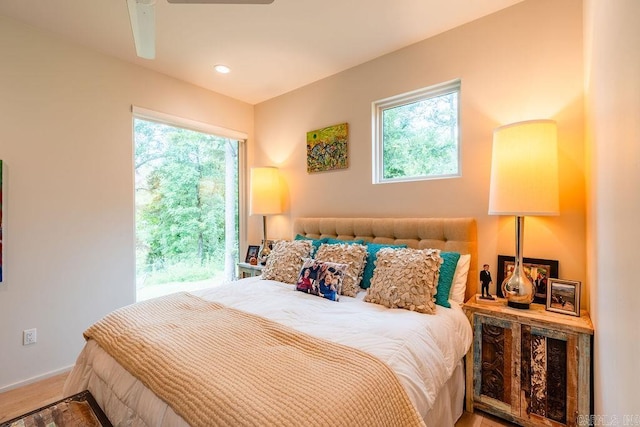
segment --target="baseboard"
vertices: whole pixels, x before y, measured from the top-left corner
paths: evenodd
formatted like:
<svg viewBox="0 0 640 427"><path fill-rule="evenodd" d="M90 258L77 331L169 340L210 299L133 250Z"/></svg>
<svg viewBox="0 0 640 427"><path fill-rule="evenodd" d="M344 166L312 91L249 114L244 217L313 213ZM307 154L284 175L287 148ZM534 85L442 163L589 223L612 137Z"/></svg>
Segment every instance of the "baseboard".
<svg viewBox="0 0 640 427"><path fill-rule="evenodd" d="M0 387L0 393L2 393L18 388L52 377L61 374L71 371L74 365L69 366L65 367L52 371L14 383L4 386Z"/></svg>

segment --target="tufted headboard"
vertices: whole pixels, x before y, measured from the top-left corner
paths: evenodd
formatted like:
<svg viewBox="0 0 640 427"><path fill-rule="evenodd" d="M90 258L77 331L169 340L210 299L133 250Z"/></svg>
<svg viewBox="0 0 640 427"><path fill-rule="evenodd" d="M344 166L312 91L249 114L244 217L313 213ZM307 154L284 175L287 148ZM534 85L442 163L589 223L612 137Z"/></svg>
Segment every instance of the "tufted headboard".
<svg viewBox="0 0 640 427"><path fill-rule="evenodd" d="M368 242L392 244L406 244L412 248L433 248L445 251L452 251L471 255L471 259L467 281L465 301L474 296L477 292L478 277L477 252L477 227L475 219L471 218L296 218L293 225L293 235L299 234L311 238L332 237L345 240L362 239Z"/></svg>

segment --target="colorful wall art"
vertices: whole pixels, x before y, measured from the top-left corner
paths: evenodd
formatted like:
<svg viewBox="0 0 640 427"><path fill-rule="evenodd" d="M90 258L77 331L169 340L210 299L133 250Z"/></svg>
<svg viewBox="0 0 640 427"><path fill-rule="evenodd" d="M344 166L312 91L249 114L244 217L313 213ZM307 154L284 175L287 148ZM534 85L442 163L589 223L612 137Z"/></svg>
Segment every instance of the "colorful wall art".
<svg viewBox="0 0 640 427"><path fill-rule="evenodd" d="M344 123L308 132L307 135L307 171L309 173L348 168L348 124Z"/></svg>

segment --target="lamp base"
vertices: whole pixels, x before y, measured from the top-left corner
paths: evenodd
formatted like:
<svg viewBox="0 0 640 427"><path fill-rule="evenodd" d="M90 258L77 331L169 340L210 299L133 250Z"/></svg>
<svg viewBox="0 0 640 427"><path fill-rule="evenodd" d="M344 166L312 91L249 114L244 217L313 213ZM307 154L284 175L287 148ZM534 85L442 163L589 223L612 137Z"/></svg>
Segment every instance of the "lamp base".
<svg viewBox="0 0 640 427"><path fill-rule="evenodd" d="M265 238L260 246L258 254L258 259L260 264L262 265L266 265L266 263L267 259L271 252L271 248L269 247L269 243Z"/></svg>
<svg viewBox="0 0 640 427"><path fill-rule="evenodd" d="M530 304L528 303L523 303L511 301L508 301L507 304L510 307L518 309L528 309L530 308Z"/></svg>

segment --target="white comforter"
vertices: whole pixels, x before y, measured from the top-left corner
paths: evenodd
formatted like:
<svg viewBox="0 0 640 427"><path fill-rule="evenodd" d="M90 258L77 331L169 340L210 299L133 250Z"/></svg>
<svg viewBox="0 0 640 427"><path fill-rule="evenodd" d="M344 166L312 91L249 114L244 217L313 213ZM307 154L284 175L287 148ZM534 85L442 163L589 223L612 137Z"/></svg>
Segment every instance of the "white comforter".
<svg viewBox="0 0 640 427"><path fill-rule="evenodd" d="M424 418L433 405L439 391L451 375L460 359L466 354L472 339L472 333L468 320L457 303L448 309L438 306L435 316L396 309L390 309L362 301L363 291L356 298L344 297L336 302L295 291L293 286L254 277L193 293L202 297L274 320L306 333L368 352L388 364L397 374L409 396ZM65 396L89 388L112 422L117 425L186 425L183 420L120 366L98 346L90 341L79 357L77 363L65 386Z"/></svg>

